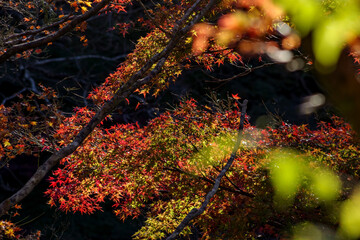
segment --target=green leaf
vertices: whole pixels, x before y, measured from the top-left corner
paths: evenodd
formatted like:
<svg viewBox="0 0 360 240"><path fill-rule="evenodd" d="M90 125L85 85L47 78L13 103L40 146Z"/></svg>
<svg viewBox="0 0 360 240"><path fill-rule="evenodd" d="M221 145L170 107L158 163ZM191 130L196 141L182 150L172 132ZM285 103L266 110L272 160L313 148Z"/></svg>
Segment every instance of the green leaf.
<svg viewBox="0 0 360 240"><path fill-rule="evenodd" d="M317 24L321 20L322 14L321 7L319 1L311 0L278 0L274 2L276 2L288 12L290 16L291 20L295 25L297 30L299 31L302 36L306 36Z"/></svg>
<svg viewBox="0 0 360 240"><path fill-rule="evenodd" d="M323 227L321 228L310 223L306 222L298 225L295 228L294 235L292 239L295 240L325 240L334 239L333 234L330 230Z"/></svg>
<svg viewBox="0 0 360 240"><path fill-rule="evenodd" d="M360 198L360 191L359 189L355 191L355 192L350 199L346 200L342 205L341 207L340 218L340 226L341 232L347 236L347 237L352 239L356 239L360 237L360 204L359 206Z"/></svg>
<svg viewBox="0 0 360 240"><path fill-rule="evenodd" d="M336 199L339 193L341 187L341 183L337 175L328 170L322 169L322 170L314 172L313 173L312 185L312 189L314 193L319 199L327 201L331 201Z"/></svg>
<svg viewBox="0 0 360 240"><path fill-rule="evenodd" d="M271 173L271 179L277 196L283 199L289 198L292 199L296 193L299 186L302 180L303 176L304 168L301 159L295 154L288 150L286 151L282 151L275 154L271 157L273 160L270 167Z"/></svg>
<svg viewBox="0 0 360 240"><path fill-rule="evenodd" d="M345 44L345 37L346 33L344 29L344 24L338 21L334 21L330 19L328 21L324 21L314 32L314 43L313 41L314 52L316 59L322 66L326 67L330 67L335 65Z"/></svg>

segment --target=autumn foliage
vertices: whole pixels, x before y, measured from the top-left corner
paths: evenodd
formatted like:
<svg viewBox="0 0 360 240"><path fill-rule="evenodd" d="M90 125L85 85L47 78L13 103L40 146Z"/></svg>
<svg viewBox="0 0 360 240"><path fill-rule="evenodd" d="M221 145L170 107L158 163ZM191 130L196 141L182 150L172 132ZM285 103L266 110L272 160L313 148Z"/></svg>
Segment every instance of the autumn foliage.
<svg viewBox="0 0 360 240"><path fill-rule="evenodd" d="M61 111L60 97L50 88L41 85L41 93L20 94L9 104L0 106L0 162L3 167L19 155L39 156L44 153L52 154L24 187L0 205L1 214L11 216L10 208L29 194L45 175L50 187L45 192L49 204L67 213L91 214L102 210L103 202L111 202L116 216L120 219L146 217L145 223L133 237L137 239L163 239L173 233L182 221L193 209L201 206L207 193L215 189L216 194L207 205L204 213L193 219L180 234L187 240L192 234L204 239L253 239L263 237L290 238L294 226L306 222L320 222L343 236L360 237L360 232L348 227L359 222L356 218L349 219L328 209L341 208L343 213L355 208L352 203L353 184L359 177L357 158L360 152L358 135L339 117L333 116L329 122L319 122L317 126L295 125L278 120L271 128L259 129L251 125L247 114L244 126L240 123L244 104L240 104L241 96L234 94L227 99L202 105L190 98L184 99L172 110L167 110L143 126L137 123L121 124L113 120L113 115L121 113L120 105L136 105L135 112L143 102L136 102L129 96L156 97L183 73L195 67L204 69L209 72L227 63L242 67L245 58L254 57L259 63L265 57L274 62L285 64L288 70L295 71L312 65L312 54L293 56L310 30L316 32L318 26L313 24L309 30L298 24L292 8L270 1L177 1L165 0L160 4L151 2L149 10L141 1L136 2L146 13L133 21L117 23L115 27L124 37L135 24L148 32L137 40L133 51L104 82L89 93L87 100L92 104L74 108L70 115ZM87 45L86 30L88 18L101 14L125 12L127 5L136 3L128 0L99 0L89 1L78 0L56 3L59 1L8 1L4 15L9 16L12 10L21 15L21 19L11 28L5 29L0 44L0 61L14 60L40 54L42 49L70 31L76 33L83 45ZM0 237L20 238L19 229L9 220L0 221ZM336 63L339 56L335 56L331 62L321 62L324 53L315 48L315 65L319 71ZM234 161L222 180L218 189L214 187L218 175L232 156ZM344 43L356 49L357 38L343 40L336 50L341 51ZM239 149L232 153L240 127L241 140ZM292 24L286 13L295 19ZM41 236L38 231L33 237Z"/></svg>
<svg viewBox="0 0 360 240"><path fill-rule="evenodd" d="M191 208L199 205L204 194L212 187L213 180L230 154L240 115L235 103L232 110L224 112L218 112L198 106L194 100L185 101L174 111L168 112L153 120L146 126L141 128L135 124L119 125L95 130L75 155L62 160L63 167L55 170L50 178L50 188L46 193L50 198L49 203L67 212L79 212L88 214L101 209L101 203L107 199L112 200L115 214L122 219L129 217L137 217L146 211L148 218L144 227L135 235L135 239L159 239L172 232L179 222ZM326 166L341 175L358 176L355 159L360 149L349 125L338 118L333 118L333 123L320 123L318 129L310 130L306 125L298 126L282 123L278 128L256 129L247 123L242 144L232 168L227 173L218 193L204 214L193 223L206 236L211 238L243 237L250 238L260 234L274 234L286 230L285 226L322 217L322 210L307 216L308 207L316 207L320 202L306 191L300 193L294 206L285 214L277 211L272 202L273 189L270 182L268 169L269 157L275 149L297 149L298 158L309 158L314 169ZM66 122L59 127L58 133L64 135L75 132L77 127ZM81 109L70 119L78 119L77 113L85 117L92 114ZM190 234L192 229L188 228L183 234ZM291 223L286 222L290 215L293 219ZM282 225L274 225L274 221L279 221Z"/></svg>

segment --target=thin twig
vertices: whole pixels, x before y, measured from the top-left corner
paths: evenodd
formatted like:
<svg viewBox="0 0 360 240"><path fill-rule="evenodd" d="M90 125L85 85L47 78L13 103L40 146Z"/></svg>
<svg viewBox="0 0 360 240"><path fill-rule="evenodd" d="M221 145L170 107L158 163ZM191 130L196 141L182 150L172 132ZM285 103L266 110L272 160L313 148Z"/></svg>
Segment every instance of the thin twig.
<svg viewBox="0 0 360 240"><path fill-rule="evenodd" d="M245 76L249 74L258 69L268 66L274 65L276 63L264 63L264 64L254 67L244 67L245 71L228 78L224 78L224 79L217 78L209 74L205 71L202 72L206 74L206 75L212 79L212 81L210 80L205 80L208 82L227 82L235 79L241 77Z"/></svg>
<svg viewBox="0 0 360 240"><path fill-rule="evenodd" d="M116 61L123 58L126 58L127 54L123 54L115 57L109 57L98 55L86 55L70 57L65 57L53 58L42 60L37 61L33 64L36 65L43 65L45 64L57 62L74 61L86 59L100 59L106 61Z"/></svg>

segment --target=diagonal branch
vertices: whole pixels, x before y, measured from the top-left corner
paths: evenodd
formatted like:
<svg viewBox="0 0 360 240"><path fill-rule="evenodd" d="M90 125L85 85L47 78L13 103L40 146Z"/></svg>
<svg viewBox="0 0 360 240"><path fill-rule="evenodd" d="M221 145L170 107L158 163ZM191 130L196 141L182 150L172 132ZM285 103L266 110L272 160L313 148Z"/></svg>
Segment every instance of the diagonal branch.
<svg viewBox="0 0 360 240"><path fill-rule="evenodd" d="M82 130L77 135L72 142L54 153L40 166L34 174L24 186L14 194L0 204L0 216L4 215L9 209L30 194L35 187L60 160L72 154L83 142L87 137L104 118L109 114L135 90L148 83L159 73L172 50L177 46L187 31L209 11L216 1L214 0L210 0L202 10L196 14L192 21L183 28L180 29L179 26L183 26L188 22L188 18L183 18L174 28L172 36L167 45L161 52L155 55L137 72L124 84L118 90L110 101L105 102L102 107ZM191 16L195 10L194 5L201 1L199 0L187 10L184 16ZM156 64L155 68L149 72L149 69ZM104 0L102 3L108 2L108 0Z"/></svg>
<svg viewBox="0 0 360 240"><path fill-rule="evenodd" d="M10 45L11 45L18 42L19 41L23 41L23 36L27 36L31 35L32 36L36 34L38 34L52 28L57 27L61 24L69 20L71 20L76 16L72 16L69 15L65 16L60 20L49 25L43 27L39 29L26 31L24 32L14 34L7 37L4 44L5 46ZM18 39L16 40L11 40L13 39Z"/></svg>
<svg viewBox="0 0 360 240"><path fill-rule="evenodd" d="M238 74L234 75L231 77L222 79L218 78L215 77L209 74L205 71L201 71L213 80L207 80L207 82L226 82L234 80L234 79L242 77L247 75L255 71L256 70L260 69L264 67L270 66L275 64L277 63L271 62L269 63L265 63L261 65L253 67L244 67L245 71L242 72Z"/></svg>
<svg viewBox="0 0 360 240"><path fill-rule="evenodd" d="M0 56L0 63L4 62L12 56L17 53L18 53L31 49L39 47L55 40L59 38L70 31L75 27L82 22L86 21L86 20L95 15L111 1L112 0L104 0L91 9L83 14L76 17L66 25L65 26L54 33L49 35L32 41L19 44L13 46L9 48L1 55Z"/></svg>
<svg viewBox="0 0 360 240"><path fill-rule="evenodd" d="M234 147L231 155L225 166L224 166L219 174L215 180L214 186L213 187L210 192L208 192L200 208L199 209L193 208L186 216L178 226L176 229L166 240L171 240L176 239L183 229L188 225L191 220L200 215L204 212L211 199L216 193L220 185L221 180L222 178L231 166L236 156L236 153L239 148L242 136L242 132L244 125L245 116L247 107L248 100L245 99L243 103L239 105L242 107L240 122L237 139L236 143Z"/></svg>
<svg viewBox="0 0 360 240"><path fill-rule="evenodd" d="M116 61L122 58L126 58L127 54L123 54L113 57L108 57L100 55L83 55L71 57L65 57L53 58L41 60L34 62L34 65L44 65L50 63L58 62L71 61L77 61L85 59L100 59L106 61Z"/></svg>

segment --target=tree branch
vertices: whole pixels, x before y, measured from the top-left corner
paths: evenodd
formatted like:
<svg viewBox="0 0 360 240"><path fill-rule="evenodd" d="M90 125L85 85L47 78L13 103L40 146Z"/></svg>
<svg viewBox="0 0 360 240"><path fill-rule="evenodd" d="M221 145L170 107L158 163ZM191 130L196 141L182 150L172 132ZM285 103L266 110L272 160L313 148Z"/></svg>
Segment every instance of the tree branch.
<svg viewBox="0 0 360 240"><path fill-rule="evenodd" d="M74 18L74 16L66 15L68 16L65 16L60 20L49 25L43 27L39 29L26 31L24 32L14 34L7 37L4 44L5 46L10 45L14 45L12 44L17 43L18 40L10 40L18 38L21 41L23 41L23 36L35 35L51 28L52 28L56 27L65 22Z"/></svg>
<svg viewBox="0 0 360 240"><path fill-rule="evenodd" d="M77 135L72 142L54 153L40 166L34 174L24 186L14 194L0 204L0 216L4 215L10 208L30 194L35 187L60 160L72 154L83 142L87 137L104 118L109 114L135 90L151 81L160 71L164 64L166 59L172 51L184 36L187 31L208 12L215 2L215 0L210 0L203 10L198 13L191 22L182 29L178 30L180 26L186 24L188 18L183 18L174 28L173 34L166 47L159 53L155 55L137 72L125 83L118 90L110 101L105 102L102 107L82 130ZM195 10L194 6L201 0L198 0L194 5L187 10L184 16L191 16ZM105 4L110 0L105 0L95 7L98 7L101 3ZM155 64L156 64L155 68L149 72L147 71Z"/></svg>
<svg viewBox="0 0 360 240"><path fill-rule="evenodd" d="M5 97L1 103L1 105L3 105L8 101L16 97L22 93L30 89L28 88L22 88L22 89L15 93L7 97Z"/></svg>
<svg viewBox="0 0 360 240"><path fill-rule="evenodd" d="M240 122L237 139L236 143L234 147L231 155L225 166L224 166L219 174L215 180L215 182L213 188L207 194L200 208L199 209L193 208L186 216L178 226L176 229L166 240L171 240L176 239L183 229L188 225L191 220L200 215L204 212L211 199L216 193L220 185L220 183L222 178L231 166L236 156L236 153L239 148L242 137L242 132L244 125L245 116L247 107L248 100L245 99L243 103L239 105L242 107Z"/></svg>
<svg viewBox="0 0 360 240"><path fill-rule="evenodd" d="M50 63L58 62L71 61L76 61L86 59L100 59L106 61L116 61L123 58L126 58L127 54L123 54L115 57L108 57L100 55L83 55L81 56L67 57L51 58L43 60L39 60L35 62L34 61L34 65L42 65Z"/></svg>
<svg viewBox="0 0 360 240"><path fill-rule="evenodd" d="M83 14L76 17L69 23L65 26L54 33L50 35L28 42L15 45L9 48L1 55L0 56L0 63L4 62L12 56L17 53L18 53L31 49L39 47L55 40L72 30L74 27L90 18L90 17L95 15L111 1L112 0L104 0L91 9Z"/></svg>
<svg viewBox="0 0 360 240"><path fill-rule="evenodd" d="M217 78L209 74L205 71L201 71L213 80L206 80L206 82L226 82L231 81L237 78L245 76L255 71L256 70L260 69L264 67L270 66L276 64L276 63L271 62L269 63L265 63L261 65L253 67L244 67L245 71L228 78L224 78L224 79Z"/></svg>

